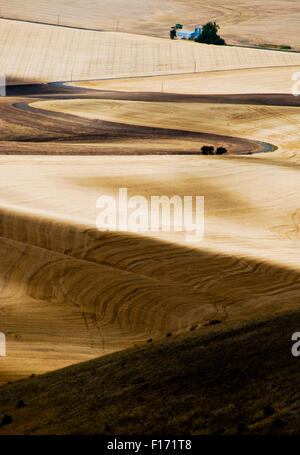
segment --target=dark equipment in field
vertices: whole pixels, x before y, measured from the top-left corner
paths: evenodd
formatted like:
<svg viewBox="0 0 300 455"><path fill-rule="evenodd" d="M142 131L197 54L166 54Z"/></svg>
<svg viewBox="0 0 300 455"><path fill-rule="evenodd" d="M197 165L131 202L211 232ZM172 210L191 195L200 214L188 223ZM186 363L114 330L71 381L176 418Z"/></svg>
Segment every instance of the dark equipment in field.
<svg viewBox="0 0 300 455"><path fill-rule="evenodd" d="M170 39L175 39L177 36L176 28L175 27L171 27L170 34Z"/></svg>

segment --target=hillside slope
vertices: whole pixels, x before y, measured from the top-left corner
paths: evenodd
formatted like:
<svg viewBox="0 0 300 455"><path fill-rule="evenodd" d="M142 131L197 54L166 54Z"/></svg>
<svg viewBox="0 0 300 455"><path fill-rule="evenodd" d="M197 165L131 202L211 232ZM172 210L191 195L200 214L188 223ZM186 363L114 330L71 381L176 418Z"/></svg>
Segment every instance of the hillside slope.
<svg viewBox="0 0 300 455"><path fill-rule="evenodd" d="M158 38L125 33L90 31L18 21L0 19L0 73L6 75L8 84L22 84L124 77L131 76L189 73L218 70L295 65L300 65L300 54L288 52L279 52L257 49L251 49L236 47L206 45L182 40L174 41Z"/></svg>
<svg viewBox="0 0 300 455"><path fill-rule="evenodd" d="M207 334L193 334L172 338L117 353L71 367L4 386L0 390L0 416L8 415L12 417L12 424L0 427L0 434L170 434L180 434L293 433L299 432L300 395L298 388L300 377L300 361L291 355L291 336L300 326L300 313L296 312L223 331L207 327ZM25 407L18 408L17 403L24 400Z"/></svg>
<svg viewBox="0 0 300 455"><path fill-rule="evenodd" d="M222 326L299 308L299 171L298 98L290 95L237 95L199 96L164 93L102 92L44 85L36 95L33 86L11 88L13 96L1 100L2 149L1 162L0 245L3 252L0 277L2 314L0 330L7 335L8 356L1 360L0 383L56 369L154 339L189 331L195 325L204 330L206 324L215 319L222 321ZM128 188L128 195L143 195L150 199L152 195L205 195L205 234L202 242L190 244L185 241L185 231L130 233L97 231L95 225L98 212L96 202L100 195L116 195L119 187ZM266 139L279 146L276 152L239 156L228 154L223 157L195 155L177 157L174 153L191 150L195 153L209 137L197 132L174 130L173 126L223 132L262 140ZM57 99L55 105L68 104L102 106L99 120L47 111L50 97ZM104 105L116 107L111 122L101 120ZM145 127L143 123L153 122L159 110L160 128L164 123L169 129ZM235 150L241 152L241 144L247 148L251 141L235 138ZM144 153L168 153L171 148L173 155L144 156ZM57 153L57 156L29 156L34 153ZM122 146L123 156L110 156L106 153L117 153ZM123 114L133 125L121 124ZM76 152L84 156L58 156ZM135 156L125 156L128 150L137 152ZM86 156L93 151L103 156ZM290 118L287 126L282 118ZM16 155L7 157L8 150Z"/></svg>
<svg viewBox="0 0 300 455"><path fill-rule="evenodd" d="M300 48L299 21L299 6L297 0L269 0L265 2L258 0L208 0L204 2L197 0L141 0L87 0L83 2L79 0L54 0L47 2L40 0L1 0L1 16L50 23L109 31L117 31L144 34L162 37L168 37L169 26L179 22L191 30L197 23L201 25L210 20L216 20L221 26L221 33L228 42L238 44L264 44L291 45Z"/></svg>

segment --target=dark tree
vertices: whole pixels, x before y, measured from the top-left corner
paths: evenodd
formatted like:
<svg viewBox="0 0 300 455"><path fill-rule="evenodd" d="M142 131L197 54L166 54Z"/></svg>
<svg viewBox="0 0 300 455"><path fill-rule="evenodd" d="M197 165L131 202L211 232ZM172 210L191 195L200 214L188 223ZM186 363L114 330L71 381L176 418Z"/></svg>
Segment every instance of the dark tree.
<svg viewBox="0 0 300 455"><path fill-rule="evenodd" d="M218 147L216 151L216 152L217 155L221 155L227 153L227 149L224 147Z"/></svg>
<svg viewBox="0 0 300 455"><path fill-rule="evenodd" d="M212 146L202 146L201 149L202 154L205 155L213 155L214 153L214 147Z"/></svg>
<svg viewBox="0 0 300 455"><path fill-rule="evenodd" d="M224 45L226 44L225 40L218 35L219 25L214 22L209 22L203 26L201 35L194 40L201 43L220 45Z"/></svg>

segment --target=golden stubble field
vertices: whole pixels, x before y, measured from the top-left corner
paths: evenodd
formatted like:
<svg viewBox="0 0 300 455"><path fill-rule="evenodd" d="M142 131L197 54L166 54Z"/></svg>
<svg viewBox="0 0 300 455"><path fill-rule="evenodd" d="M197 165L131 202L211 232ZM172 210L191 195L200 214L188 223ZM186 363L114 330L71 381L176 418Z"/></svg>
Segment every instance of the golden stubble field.
<svg viewBox="0 0 300 455"><path fill-rule="evenodd" d="M31 108L75 114L77 119L95 117L109 121L202 131L210 131L272 142L280 148L275 152L246 156L207 157L201 156L85 156L40 157L1 156L1 227L3 259L2 289L3 311L2 330L8 334L8 356L3 363L2 381L56 368L154 339L186 331L197 325L202 331L210 320L221 320L226 329L232 322L245 321L298 307L299 301L299 203L299 138L297 124L297 107L202 103L180 103L180 113L176 108L176 103L96 100L82 100L32 101ZM203 195L205 199L205 235L202 243L190 245L186 243L184 233L100 233L95 228L97 214L96 201L100 195L117 195L119 187L128 188L128 196L139 195L149 198L153 195ZM140 151L149 146L147 140L139 140Z"/></svg>
<svg viewBox="0 0 300 455"><path fill-rule="evenodd" d="M261 316L267 317L299 306L300 289L299 268L299 107L290 105L291 75L300 68L299 54L236 48L221 48L126 34L90 32L3 20L0 29L2 36L1 69L18 83L109 77L136 76L171 73L171 76L82 83L82 87L110 91L105 99L96 99L78 91L60 96L19 95L1 101L1 147L8 147L16 156L0 155L1 328L7 336L7 358L1 358L0 382L44 372L141 343L190 330L196 327L204 332L209 321L218 320L225 329L235 322L246 322ZM113 128L116 121L126 133L132 125L138 128L152 127L222 135L268 142L278 147L278 151L247 156L230 155L219 157L187 156L22 156L22 150L45 153L70 147L86 132L83 144L77 143L76 148L87 152L97 140L98 153L131 141L129 137L99 138L94 131L104 125L103 120ZM101 194L116 195L120 187L128 188L129 195L140 195L148 198L152 195L200 195L205 197L205 235L203 241L195 245L186 244L183 233L100 233L95 228L97 212L96 201ZM247 101L240 104L235 99L225 102L217 98L208 102L143 100L143 92L179 94L247 95ZM151 144L146 135L134 139L136 150L151 152ZM193 71L196 61L196 70L208 73L180 76L176 73ZM109 99L117 92L122 92L126 99ZM267 95L264 99L251 101L256 93ZM157 150L163 149L158 135L155 146ZM64 126L69 122L71 128L59 131L60 123ZM89 143L89 130L92 126L94 137ZM284 96L276 105L276 95Z"/></svg>
<svg viewBox="0 0 300 455"><path fill-rule="evenodd" d="M102 79L200 72L265 67L274 67L300 65L300 54L287 52L282 52L236 47L213 46L180 40L174 41L158 38L124 33L87 31L54 26L12 21L0 19L0 72L6 76L8 84L22 84L95 79Z"/></svg>
<svg viewBox="0 0 300 455"><path fill-rule="evenodd" d="M290 45L298 49L300 48L300 37L298 32L300 26L299 5L297 1L291 0L279 1L271 0L267 2L244 0L209 0L204 3L199 0L166 0L160 1L154 0L150 2L143 0L88 0L84 2L77 0L70 2L66 0L57 0L49 2L42 0L29 1L11 0L2 0L0 12L1 16L22 19L89 28L107 31L119 31L163 37L168 37L169 28L176 23L182 23L186 28L191 29L197 24L201 25L211 20L216 20L221 26L221 33L231 44L253 45L267 44L284 45Z"/></svg>
<svg viewBox="0 0 300 455"><path fill-rule="evenodd" d="M233 70L228 70L222 71L222 69L206 71L195 74L145 77L102 80L75 82L66 83L66 85L101 90L112 90L128 92L159 92L163 93L215 95L233 94L237 95L252 94L292 94L292 86L296 83L292 79L294 73L300 73L300 66L294 66L279 66L258 68Z"/></svg>

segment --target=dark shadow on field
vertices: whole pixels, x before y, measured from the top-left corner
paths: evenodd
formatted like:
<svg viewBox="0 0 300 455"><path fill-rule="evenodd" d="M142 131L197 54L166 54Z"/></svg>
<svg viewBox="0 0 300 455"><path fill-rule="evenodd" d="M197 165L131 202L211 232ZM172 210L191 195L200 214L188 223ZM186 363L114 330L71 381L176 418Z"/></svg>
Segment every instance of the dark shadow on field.
<svg viewBox="0 0 300 455"><path fill-rule="evenodd" d="M208 250L195 247L191 244L183 245L168 242L146 236L121 232L104 232L92 227L78 225L49 218L17 212L13 210L1 209L0 234L3 238L18 242L22 258L22 245L27 246L26 261L33 265L30 257L32 247L37 258L41 248L41 257L45 256L45 268L41 268L38 259L36 265L36 271L30 275L30 286L39 289L42 283L47 296L57 283L52 283L53 276L72 277L73 258L82 276L78 284L81 290L85 279L87 289L91 286L95 289L97 280L101 278L101 272L94 284L89 275L87 266L91 267L97 275L97 264L108 268L112 268L118 280L118 273L129 273L128 278L140 280L142 285L144 276L149 286L149 300L153 291L157 295L158 313L160 305L164 306L164 301L178 301L178 307L197 309L197 318L207 321L206 312L201 316L202 305L210 307L211 316L219 315L219 319L225 322L228 318L254 318L258 315L284 311L289 308L299 308L300 288L300 278L299 271L285 264L277 265L266 260L258 260L248 257L241 257ZM106 299L101 290L102 283L92 300L98 302L96 308L101 308ZM50 260L52 255L58 254L58 262L64 262L62 271ZM75 295L77 300L76 286L70 281L70 293ZM88 290L80 303L89 305ZM117 287L114 299L121 304L122 300ZM10 279L15 280L24 279L18 274L14 275L13 270ZM112 274L111 280L112 286L114 280Z"/></svg>
<svg viewBox="0 0 300 455"><path fill-rule="evenodd" d="M236 104L258 105L277 106L300 106L300 97L293 96L292 94L243 94L205 95L185 94L152 92L127 92L115 90L106 90L92 89L54 84L32 84L7 86L7 96L13 97L20 96L41 97L45 98L52 97L59 99L67 99L71 97L78 99L102 99L121 100L136 101L190 103Z"/></svg>
<svg viewBox="0 0 300 455"><path fill-rule="evenodd" d="M12 416L12 424L0 427L0 434L148 434L177 435L202 434L206 435L241 434L299 434L300 414L300 394L298 385L300 380L300 361L291 355L291 335L300 328L300 312L295 312L258 321L247 325L240 325L225 331L214 328L208 329L206 334L193 333L170 338L110 355L2 387L0 399L0 413ZM19 400L23 400L27 406L21 410L15 407Z"/></svg>

